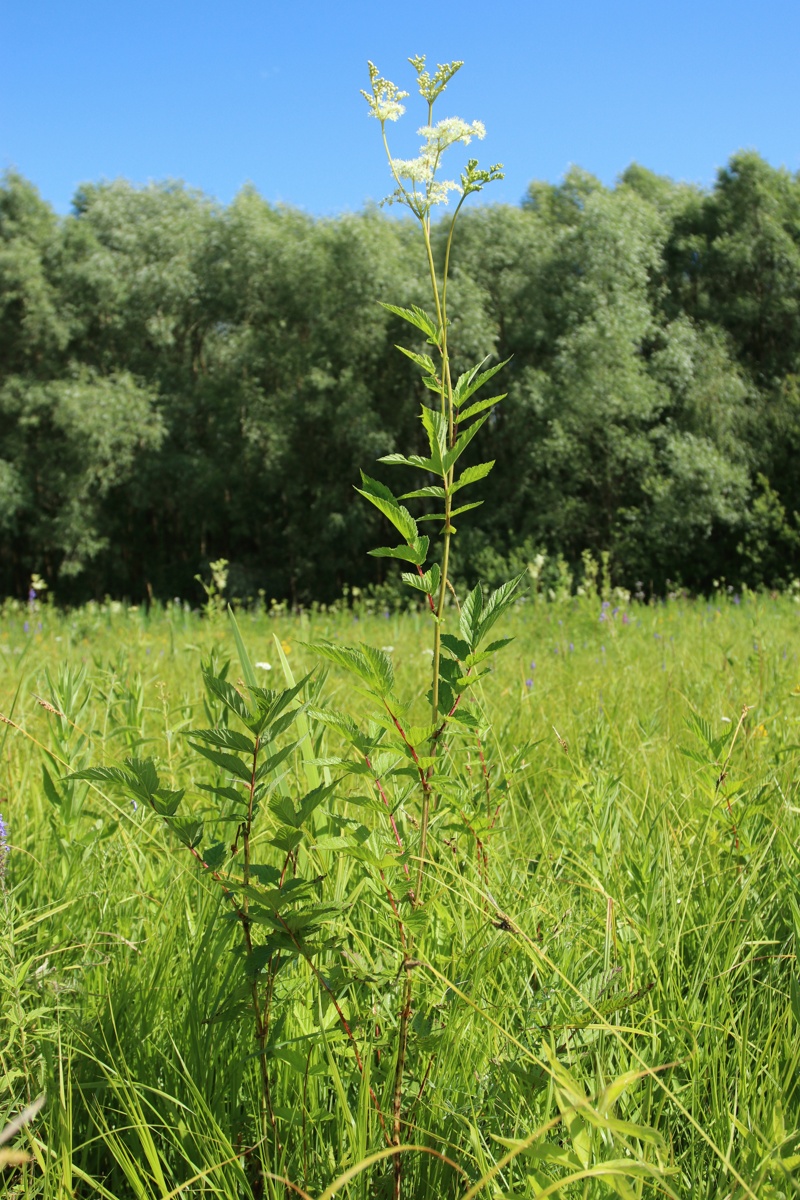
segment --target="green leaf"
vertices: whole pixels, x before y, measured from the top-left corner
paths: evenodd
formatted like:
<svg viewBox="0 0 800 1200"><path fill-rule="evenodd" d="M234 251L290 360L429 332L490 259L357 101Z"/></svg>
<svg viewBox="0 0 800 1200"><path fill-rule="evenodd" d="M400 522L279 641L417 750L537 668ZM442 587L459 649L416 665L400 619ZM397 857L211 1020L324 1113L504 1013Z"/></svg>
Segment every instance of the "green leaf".
<svg viewBox="0 0 800 1200"><path fill-rule="evenodd" d="M185 789L173 790L159 788L152 796L151 800L154 810L160 815L166 817L173 817L175 814L185 793Z"/></svg>
<svg viewBox="0 0 800 1200"><path fill-rule="evenodd" d="M412 351L401 345L397 344L394 347L414 362L429 376L436 377L436 367L431 357L426 354L419 354Z"/></svg>
<svg viewBox="0 0 800 1200"><path fill-rule="evenodd" d="M437 324L433 320L425 311L416 305L412 305L411 309L407 309L383 302L379 302L385 310L402 318L425 333L428 340L433 344L438 345L439 333Z"/></svg>
<svg viewBox="0 0 800 1200"><path fill-rule="evenodd" d="M294 751L299 743L294 741L281 748L279 751L261 760L258 765L255 778L259 781L277 769Z"/></svg>
<svg viewBox="0 0 800 1200"><path fill-rule="evenodd" d="M422 575L406 572L402 572L402 579L407 585L428 595L433 595L438 591L441 575L441 571L438 564L433 564L430 569Z"/></svg>
<svg viewBox="0 0 800 1200"><path fill-rule="evenodd" d="M479 413L491 408L506 398L507 394L502 394L496 395L478 402L461 411L458 416L459 427L463 427L464 423Z"/></svg>
<svg viewBox="0 0 800 1200"><path fill-rule="evenodd" d="M516 602L520 585L527 574L524 572L503 584L492 593L484 605L479 627L479 632L476 644L481 641L503 613Z"/></svg>
<svg viewBox="0 0 800 1200"><path fill-rule="evenodd" d="M458 507L458 508L451 510L451 518L478 507L482 505L485 502L481 500L469 503Z"/></svg>
<svg viewBox="0 0 800 1200"><path fill-rule="evenodd" d="M228 774L232 775L249 784L252 778L252 765L248 765L234 755L219 751L203 745L190 742L192 748Z"/></svg>
<svg viewBox="0 0 800 1200"><path fill-rule="evenodd" d="M469 652L469 647L466 641L462 640L451 634L441 634L441 644L453 654L458 659L463 662L466 658Z"/></svg>
<svg viewBox="0 0 800 1200"><path fill-rule="evenodd" d="M197 785L198 789L228 800L233 803L239 805L247 805L249 802L249 795L238 792L232 787L228 786L214 786L201 783Z"/></svg>
<svg viewBox="0 0 800 1200"><path fill-rule="evenodd" d="M497 374L511 359L505 359L482 373L479 368L484 364L479 364L470 371L466 372L460 376L453 389L453 404L458 408L482 387L486 382Z"/></svg>
<svg viewBox="0 0 800 1200"><path fill-rule="evenodd" d="M392 465L404 465L427 470L431 470L430 460L417 455L406 456L398 453L392 453L381 457L376 461Z"/></svg>
<svg viewBox="0 0 800 1200"><path fill-rule="evenodd" d="M390 693L394 685L394 669L392 661L388 654L383 651L365 643L361 643L361 650L375 678L378 682L383 694Z"/></svg>
<svg viewBox="0 0 800 1200"><path fill-rule="evenodd" d="M483 603L483 598L480 583L467 596L462 605L459 626L462 637L470 649L474 649L477 642Z"/></svg>
<svg viewBox="0 0 800 1200"><path fill-rule="evenodd" d="M452 449L448 451L444 457L444 469L443 473L450 470L458 460L471 441L488 418L488 413L474 422L469 428L460 433Z"/></svg>
<svg viewBox="0 0 800 1200"><path fill-rule="evenodd" d="M196 848L202 838L203 830L203 822L189 817L173 817L167 819L167 823L182 843L190 849Z"/></svg>
<svg viewBox="0 0 800 1200"><path fill-rule="evenodd" d="M216 871L223 865L226 860L228 853L228 847L226 843L222 842L217 842L202 852L203 861L206 867L210 870Z"/></svg>
<svg viewBox="0 0 800 1200"><path fill-rule="evenodd" d="M104 767L100 766L86 769L68 774L64 777L65 781L78 780L93 782L114 782L130 787L134 780L130 773L118 767Z"/></svg>
<svg viewBox="0 0 800 1200"><path fill-rule="evenodd" d="M359 648L323 641L308 645L312 650L355 674L382 698L391 692L394 680L392 662L385 653L363 644Z"/></svg>
<svg viewBox="0 0 800 1200"><path fill-rule="evenodd" d="M437 410L424 406L421 410L421 419L427 434L430 448L430 458L425 466L434 473L442 478L447 472L444 464L447 451L448 427L446 418Z"/></svg>
<svg viewBox="0 0 800 1200"><path fill-rule="evenodd" d="M229 604L228 609L228 613L232 626L243 676L245 683L250 687L255 687L257 683L254 669L239 629L239 627L232 609Z"/></svg>
<svg viewBox="0 0 800 1200"><path fill-rule="evenodd" d="M206 687L214 695L229 709L247 725L252 719L252 713L244 698L235 688L224 679L209 672L204 671L203 676Z"/></svg>
<svg viewBox="0 0 800 1200"><path fill-rule="evenodd" d="M454 483L451 489L451 495L460 489L485 477L489 474L495 464L494 460L479 464L466 468Z"/></svg>
<svg viewBox="0 0 800 1200"><path fill-rule="evenodd" d="M253 740L238 732L222 727L214 729L202 729L185 731L184 736L198 740L221 749L227 749L250 754L254 753L255 745Z"/></svg>
<svg viewBox="0 0 800 1200"><path fill-rule="evenodd" d="M394 558L417 565L421 565L426 561L429 542L428 537L420 537L414 540L420 544L420 549L416 546L401 546L393 548L385 547L378 548L368 551L369 555L376 557L385 557Z"/></svg>
<svg viewBox="0 0 800 1200"><path fill-rule="evenodd" d="M790 1002L793 1015L800 1028L800 985L794 975L790 979Z"/></svg>
<svg viewBox="0 0 800 1200"><path fill-rule="evenodd" d="M483 653L488 656L498 651L515 640L513 637L506 637L494 641L484 648Z"/></svg>
<svg viewBox="0 0 800 1200"><path fill-rule="evenodd" d="M402 494L401 499L432 497L443 500L445 499L445 493L444 488L438 485L431 485L409 492Z"/></svg>
<svg viewBox="0 0 800 1200"><path fill-rule="evenodd" d="M371 478L362 471L361 475L363 487L354 489L376 506L398 530L403 538L408 542L412 542L418 535L416 523L406 508L400 504L389 489L378 481Z"/></svg>

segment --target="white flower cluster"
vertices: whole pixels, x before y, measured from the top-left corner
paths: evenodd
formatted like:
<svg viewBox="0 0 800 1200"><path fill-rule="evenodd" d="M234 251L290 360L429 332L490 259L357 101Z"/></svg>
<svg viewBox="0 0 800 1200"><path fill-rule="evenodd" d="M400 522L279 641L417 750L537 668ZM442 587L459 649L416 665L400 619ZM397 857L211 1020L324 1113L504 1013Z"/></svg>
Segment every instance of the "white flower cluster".
<svg viewBox="0 0 800 1200"><path fill-rule="evenodd" d="M420 219L425 219L433 205L447 204L450 192L460 192L463 198L474 192L480 191L485 183L501 176L496 166L488 172L477 170L477 160L470 161L460 183L436 178L443 153L454 144L469 145L474 138L483 139L487 133L481 121L466 122L459 117L450 117L419 128L418 134L424 139L418 157L410 159L389 158L391 169L398 187L382 202L386 204L403 203ZM362 91L372 114L384 125L387 120L396 120L405 110L400 101L408 95L380 75L374 64L369 62L371 92ZM462 64L459 60L449 64L439 65L433 78L425 69L424 55L409 60L416 71L421 95L428 100L429 116L433 103Z"/></svg>
<svg viewBox="0 0 800 1200"><path fill-rule="evenodd" d="M475 121L470 124L457 116L444 119L432 126L425 126L418 130L419 135L425 138L425 148L434 153L440 154L450 146L459 142L465 145L469 145L473 138L484 139L487 130L481 121Z"/></svg>
<svg viewBox="0 0 800 1200"><path fill-rule="evenodd" d="M395 121L405 112L405 107L400 101L408 96L407 92L402 91L392 82L382 78L371 61L369 67L372 94L362 89L361 93L367 101L370 108L370 113L383 124L386 120Z"/></svg>
<svg viewBox="0 0 800 1200"><path fill-rule="evenodd" d="M460 190L459 184L452 180L436 180L435 175L441 156L448 147L458 143L469 144L474 137L482 139L485 135L485 126L479 121L469 123L458 117L449 117L431 126L424 126L418 130L419 135L425 139L418 157L413 159L391 159L391 169L399 181L409 181L415 193L418 186L425 188L425 206L448 202L448 193ZM406 200L402 187L386 200L390 203Z"/></svg>

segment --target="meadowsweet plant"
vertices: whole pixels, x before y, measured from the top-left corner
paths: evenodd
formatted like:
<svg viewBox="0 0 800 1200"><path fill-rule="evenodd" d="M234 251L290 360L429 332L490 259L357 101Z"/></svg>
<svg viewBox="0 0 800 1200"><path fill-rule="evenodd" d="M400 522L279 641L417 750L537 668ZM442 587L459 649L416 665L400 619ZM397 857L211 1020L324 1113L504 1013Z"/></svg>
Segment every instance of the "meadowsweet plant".
<svg viewBox="0 0 800 1200"><path fill-rule="evenodd" d="M447 630L450 548L457 529L453 520L482 503L480 499L464 502L458 493L489 475L493 460L464 465L462 457L505 393L474 398L506 364L502 362L486 368L486 360L452 379L447 292L452 243L457 220L465 200L503 176L500 163L481 170L476 159L469 158L458 181L440 178L444 155L450 150L486 136L483 123L450 116L434 123L434 106L463 64L459 61L439 65L431 76L424 55L408 60L415 71L418 89L427 109L427 121L417 132L423 140L418 157L408 160L392 157L386 123L397 121L405 110L401 102L409 95L381 76L375 64L369 62L370 91L363 91L371 115L378 121L395 188L386 202L405 204L419 222L429 271L433 313L416 306L408 310L383 301L383 307L415 328L434 353L401 346L397 348L419 366L430 400L422 402L420 416L427 444L427 454L389 454L379 461L413 468L424 476L423 485L398 497L384 484L362 472L361 494L379 509L402 538L402 545L371 550L373 556L398 559L414 568L403 573L404 583L426 596L433 623L432 676L430 698L430 725L419 742L426 743L426 765L418 764L422 794L416 900L421 900L432 796L437 786L434 769L437 747L448 726L476 728L479 722L463 699L480 674L477 667L505 642L486 643L486 637L503 611L513 603L522 575L496 590L485 603L480 584L460 603L452 593L460 614L456 633ZM451 194L459 196L448 223L443 266L438 273L432 243L432 212L437 205L447 204ZM429 563L431 539L418 531L420 522L432 522L441 535L439 560ZM433 501L433 509L414 519L401 500Z"/></svg>
<svg viewBox="0 0 800 1200"><path fill-rule="evenodd" d="M482 123L454 117L435 120L434 108L462 63L441 64L432 75L423 56L410 59L425 112L419 156L409 160L392 155L387 127L403 115L406 94L369 64L370 89L363 92L371 116L377 119L395 187L386 202L405 205L419 223L429 273L431 308L405 308L380 300L387 312L409 324L417 335L413 345L397 347L420 368L423 397L420 408L424 453L392 453L379 460L386 465L410 468L422 476L418 486L398 496L387 484L362 472L359 493L379 510L400 542L371 550L373 556L398 560L407 568L401 576L430 612L432 674L425 716L416 698L396 695L391 655L371 646L316 642L316 652L354 674L365 702L356 718L326 708L312 711L317 721L337 728L354 753L336 761L337 768L365 773L384 810L385 837L379 853L360 856L382 888L395 921L401 975L392 1078L382 1090L391 1092L391 1144L394 1148L394 1196L401 1196L403 1171L399 1148L412 1119L406 1093L406 1076L414 1078L418 1096L426 1084L435 1054L424 1072L411 1039L432 1048L433 1014L414 1011L414 975L424 959L447 953L452 937L452 920L438 903L438 935L429 934L428 871L440 856L443 842L465 832L474 839L482 874L487 867L486 840L497 813L480 738L484 715L470 697L491 656L510 639L488 641L491 630L515 599L522 577L514 578L486 597L480 584L459 600L449 577L452 542L460 516L481 504L480 499L465 500L463 491L488 476L494 462L474 460L472 443L504 395L482 393L505 364L484 361L453 378L447 291L453 235L464 202L503 175L499 163L484 170L470 157L457 180L441 177L446 156L486 134ZM432 235L433 211L453 198L456 206L445 225L444 262L437 264ZM481 782L477 789L462 764L472 753L482 766ZM420 530L424 522L432 525L437 540ZM416 502L419 515L413 516L405 501Z"/></svg>
<svg viewBox="0 0 800 1200"><path fill-rule="evenodd" d="M238 1055L233 1077L245 1081L230 1101L236 1151L209 1170L237 1164L252 1195L332 1195L361 1172L359 1196L459 1194L469 1200L522 1155L583 1180L596 1172L625 1181L629 1158L647 1174L630 1139L645 1136L637 1124L615 1122L610 1110L632 1077L601 1092L597 1105L564 1066L570 1043L562 1029L581 1030L651 995L649 987L631 986L621 998L604 996L616 968L609 923L598 1002L559 1016L546 996L548 1021L537 1020L543 962L538 945L494 900L490 848L511 776L476 687L508 640L492 633L519 596L521 575L488 592L480 584L459 597L450 577L451 549L462 516L481 503L478 486L495 465L476 453L478 434L504 396L487 387L505 364L485 360L454 376L447 287L454 233L464 202L502 175L498 164L484 170L470 157L456 180L442 178L452 152L485 135L481 122L437 117L435 106L462 63L441 64L432 74L419 56L410 60L424 107L420 154L410 161L392 156L386 129L403 114L404 94L370 63L369 112L379 123L394 186L388 202L404 204L418 221L430 282L430 304L405 308L380 299L387 314L411 327L410 344L397 347L421 370L419 445L380 460L418 478L406 492L362 472L358 491L380 514L391 537L371 554L400 562L403 579L425 613L416 662L430 654L431 674L410 695L396 677L391 648L319 638L306 642L322 666L296 680L283 643L275 637L273 688L264 687L234 616L230 615L241 675L215 650L203 661L204 715L182 714L183 751L168 746L166 758L146 757L141 690L131 691L119 731L130 753L121 766L84 767L82 733L72 720L80 678L43 705L61 731L57 760L70 774L44 788L63 825L81 819L86 786L122 790L125 815L150 847L165 847L152 832L153 817L166 827L175 856L191 863L213 898L202 974L219 980L201 1027ZM452 1072L461 1036L479 1021L514 1049L504 1074L533 1095L551 1089L561 1113L521 1139L501 1141L508 1153L492 1165L475 1096L496 1085L470 1068ZM497 939L508 939L527 960L524 987L533 1007L518 1036L502 1029L503 964L510 952ZM204 616L218 643L228 564L216 561ZM533 1144L562 1120L573 1146ZM336 670L353 680L351 707L335 703ZM257 1128L242 1112L241 1094L259 1095ZM433 212L450 201L452 209L434 238ZM535 1168L531 1177L539 1195L551 1177ZM545 1041L536 1052L525 1043L531 1030ZM444 1121L447 1133L431 1132L430 1113ZM302 1162L302 1189L287 1165ZM605 1160L613 1144L623 1147L615 1164ZM109 689L109 712L120 697ZM473 978L461 977L469 957Z"/></svg>

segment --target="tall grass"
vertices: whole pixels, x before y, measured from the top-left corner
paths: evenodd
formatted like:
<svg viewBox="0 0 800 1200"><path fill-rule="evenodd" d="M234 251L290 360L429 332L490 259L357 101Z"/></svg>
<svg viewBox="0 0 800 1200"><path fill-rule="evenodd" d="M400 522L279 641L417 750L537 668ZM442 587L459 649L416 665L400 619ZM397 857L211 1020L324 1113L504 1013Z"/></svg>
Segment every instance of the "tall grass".
<svg viewBox="0 0 800 1200"><path fill-rule="evenodd" d="M428 867L433 921L447 908L447 968L415 964L415 1057L406 1065L414 1098L404 1111L405 1195L508 1196L564 1195L792 1196L798 1192L800 1030L797 763L800 684L795 606L787 597L603 607L591 600L519 605L508 622L516 639L483 684L494 733L466 766L466 782L502 815L482 844L465 827L437 831L445 851ZM398 989L396 938L381 897L353 884L353 863L330 853L326 868L333 894L347 903L339 920L345 955L332 951L323 968L361 1049L364 1071L356 1071L342 1025L306 966L276 978L279 1030L269 1049L280 1146L263 1176L250 1169L260 1118L259 1067L250 1025L217 1020L237 970L224 896L171 850L166 832L141 809L64 774L132 753L155 755L174 786L191 784L192 759L181 733L202 720L201 657L236 658L228 625L173 606L148 612L106 604L67 615L6 607L0 629L0 793L9 842L0 934L0 1127L46 1089L47 1106L13 1143L30 1154L29 1164L4 1170L2 1187L12 1196L308 1195L319 1196L347 1171L340 1195L390 1195L393 1172L369 1090L395 1045ZM297 675L313 666L301 643L358 638L389 648L401 682L429 673L430 658L418 652L421 616L354 612L275 617L240 613L242 634L265 679L281 671L273 634ZM350 686L333 668L324 686L331 703ZM341 813L359 812L356 787ZM293 771L309 770L303 751Z"/></svg>

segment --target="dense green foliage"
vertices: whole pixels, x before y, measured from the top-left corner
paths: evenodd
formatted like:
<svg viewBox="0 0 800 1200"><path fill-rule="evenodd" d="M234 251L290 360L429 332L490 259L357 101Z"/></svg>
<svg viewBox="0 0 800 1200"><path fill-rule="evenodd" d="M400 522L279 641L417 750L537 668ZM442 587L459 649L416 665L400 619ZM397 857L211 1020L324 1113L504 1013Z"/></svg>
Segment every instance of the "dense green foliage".
<svg viewBox="0 0 800 1200"><path fill-rule="evenodd" d="M480 1197L532 1198L551 1183L566 1200L675 1195L691 1200L784 1200L796 1194L800 1159L800 989L798 985L798 606L791 596L729 598L723 593L710 602L629 603L592 595L546 603L534 595L503 620L515 640L480 687L494 732L485 739L486 780L475 757L460 785L500 814L481 850L467 824L433 819L437 850L427 877L429 936L445 947L442 973L415 966L404 1197L463 1197L481 1179ZM0 619L0 810L6 831L0 846L0 1127L46 1087L47 1105L12 1144L33 1159L0 1175L8 1196L163 1200L176 1194L228 1198L320 1196L336 1177L385 1145L369 1086L389 1119L402 970L394 923L378 890L364 885L356 860L335 848L368 817L363 784L350 775L299 854L298 877L314 868L333 917L315 960L350 1025L367 1078L309 961L295 955L278 973L267 1049L278 1144L270 1167L295 1187L258 1179L252 1148L260 1135L257 1045L249 1019L216 1020L242 965L227 897L160 819L107 784L66 778L89 767L153 755L165 787L183 789L196 816L214 813L187 731L219 722L219 696L203 688L201 660L235 680L239 669L231 627L221 618L201 619L181 605L133 609L111 603L63 613L40 603L6 605ZM418 691L428 681L427 614L373 615L361 608L287 617L241 612L239 624L260 681L281 687L276 633L298 678L315 664L307 642L341 645L360 637L391 655L398 691ZM390 1194L393 1172L384 1158L338 1193L363 1200ZM347 706L352 678L334 666L327 681L313 680L315 705ZM318 766L340 751L337 733L308 713ZM298 746L285 781L291 796L303 794L312 763ZM253 827L260 854L269 853L277 806ZM410 810L400 805L396 820L405 838Z"/></svg>
<svg viewBox="0 0 800 1200"><path fill-rule="evenodd" d="M328 601L349 584L382 583L388 564L364 556L382 537L379 514L366 514L352 487L374 458L425 442L416 417L421 388L410 363L391 348L406 332L375 298L403 305L425 302L425 262L412 225L371 211L324 221L270 205L247 189L226 209L177 185L136 188L122 181L80 190L71 216L59 221L31 184L9 173L0 192L0 592L24 596L32 572L39 572L64 602L103 596L198 596L194 575L217 557L229 559L232 594ZM558 186L534 184L520 207L486 206L465 213L453 257L451 348L457 370L489 353L512 359L502 378L509 397L484 431L483 455L498 463L480 492L487 502L460 530L455 570L497 578L541 549L578 567L583 550L610 551L614 581L662 591L668 579L706 590L717 577L772 586L800 574L800 478L793 466L800 441L800 179L748 152L734 157L708 193L630 166L612 190L576 169Z"/></svg>

